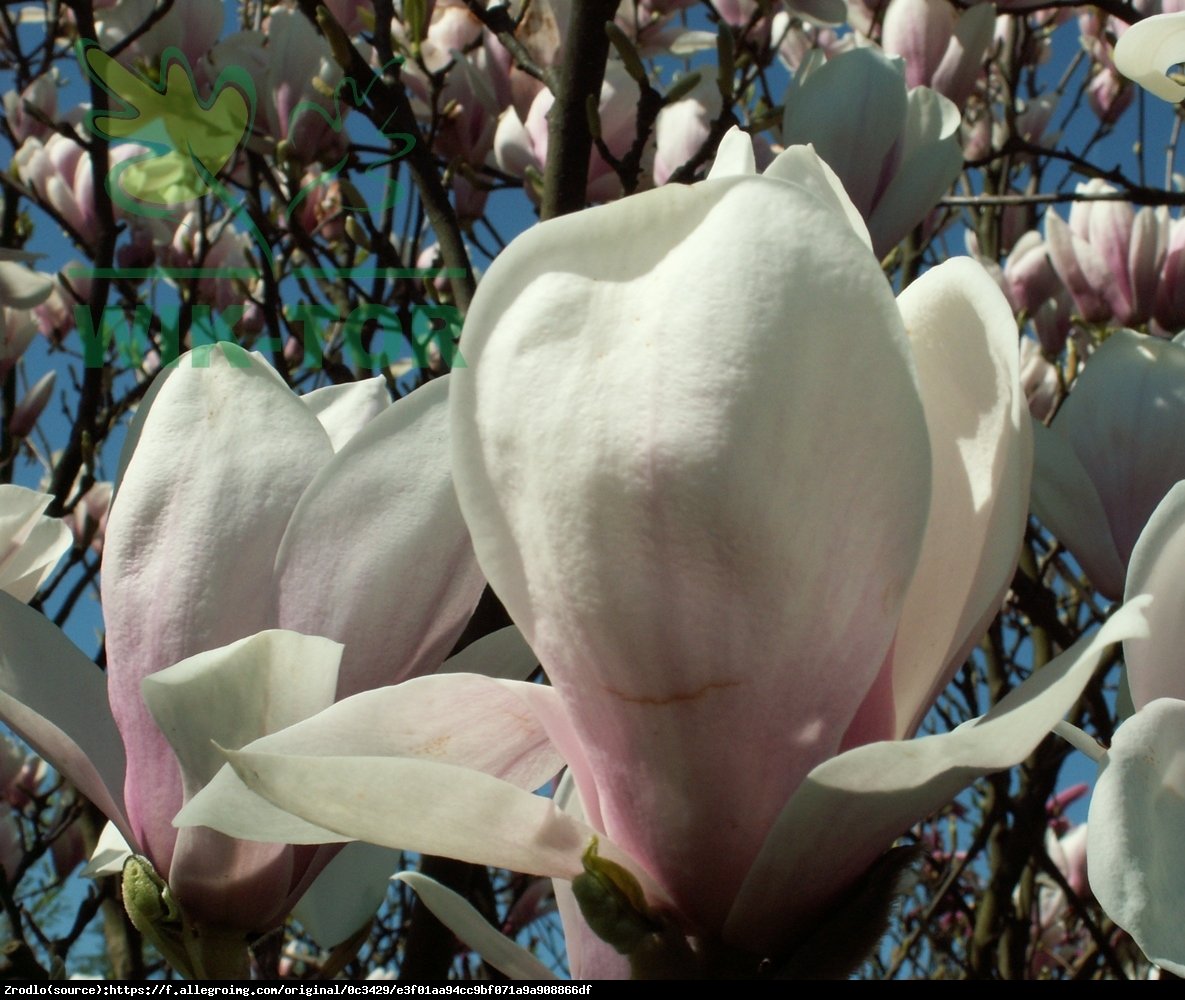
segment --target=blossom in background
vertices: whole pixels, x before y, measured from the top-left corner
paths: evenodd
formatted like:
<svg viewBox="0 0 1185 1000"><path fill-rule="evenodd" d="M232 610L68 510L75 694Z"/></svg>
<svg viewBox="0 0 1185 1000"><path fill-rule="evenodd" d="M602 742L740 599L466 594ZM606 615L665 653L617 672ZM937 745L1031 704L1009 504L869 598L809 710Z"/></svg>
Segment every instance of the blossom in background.
<svg viewBox="0 0 1185 1000"><path fill-rule="evenodd" d="M837 913L876 924L845 896L905 828L951 798L971 777L1020 761L1074 701L1107 644L1137 625L1126 615L1011 695L987 717L944 736L905 740L997 610L1023 534L1031 447L1010 308L990 277L969 260L936 267L894 301L855 209L824 164L807 148L790 149L757 177L748 138L733 132L721 149L711 178L543 224L523 235L491 265L466 320L467 370L453 374L453 454L458 493L484 571L549 674L553 688L454 674L367 693L230 756L246 783L295 816L202 791L177 818L246 835L316 839L318 829L566 880L581 877L590 843L637 878L648 900L626 915L638 925L696 939L705 963L730 954L731 970L755 972L762 956L816 970L813 933ZM622 975L628 969L561 897L574 976ZM570 812L532 793L552 754L569 765ZM474 930L460 907L436 897L458 931ZM660 957L623 944L636 973ZM443 740L437 710L447 704L452 717Z"/></svg>
<svg viewBox="0 0 1185 1000"><path fill-rule="evenodd" d="M927 87L906 88L903 62L870 48L859 48L833 57L786 94L782 131L785 144L810 143L836 174L867 224L875 254L883 257L925 217L958 176L963 162L958 140L960 113L950 100Z"/></svg>
<svg viewBox="0 0 1185 1000"><path fill-rule="evenodd" d="M1154 313L1168 244L1169 224L1167 209L1144 206L1138 212L1125 200L1081 200L1073 203L1067 224L1052 210L1045 214L1046 243L1053 266L1072 298L1082 318L1088 322L1115 322L1122 325L1146 323ZM1089 197L1117 193L1115 188L1099 179L1077 185L1076 194Z"/></svg>
<svg viewBox="0 0 1185 1000"><path fill-rule="evenodd" d="M1128 564L1136 541L1156 506L1179 479L1185 477L1185 345L1124 330L1115 331L1089 359L1049 428L1037 427L1032 505L1034 513L1072 553L1096 589L1110 599L1122 597Z"/></svg>

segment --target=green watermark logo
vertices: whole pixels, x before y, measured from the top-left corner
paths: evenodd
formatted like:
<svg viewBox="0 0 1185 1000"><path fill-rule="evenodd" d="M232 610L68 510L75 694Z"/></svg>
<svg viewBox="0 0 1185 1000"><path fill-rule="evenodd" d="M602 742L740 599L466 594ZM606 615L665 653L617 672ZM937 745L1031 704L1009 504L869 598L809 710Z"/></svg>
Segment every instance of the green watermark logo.
<svg viewBox="0 0 1185 1000"><path fill-rule="evenodd" d="M234 163L253 133L258 103L255 81L243 67L230 66L220 69L208 98L202 98L192 65L181 51L173 46L162 52L156 81L130 70L89 39L77 43L77 57L88 77L108 94L112 109L89 111L85 125L97 139L114 144L133 143L144 149L114 163L107 177L107 192L124 213L155 219L174 219L189 205L209 194L219 199L229 218L251 234L264 267L276 266L269 243L250 216L245 203L218 176ZM432 343L449 368L465 365L456 344L461 324L460 312L450 305L422 304L409 309L410 329L406 329L398 311L386 305L364 302L344 316L321 304L285 305L282 315L300 327L305 364L320 365L323 344L336 329L350 362L367 367L382 366L410 347L415 368L427 367ZM233 329L245 310L241 304L215 312L209 306L106 308L97 325L87 306L79 305L74 309L87 367L102 366L113 343L123 361L137 365L152 346L159 346L163 364L175 362L187 338L192 348L234 338ZM252 267L157 267L71 268L66 277L139 281L150 278L184 281L211 279L252 283L263 275ZM347 76L332 90L332 111L316 101L303 100L292 109L289 134L303 115L317 116L327 131L342 136L347 103L362 108L380 75L374 74L362 85ZM459 276L454 270L437 268L298 268L287 277L297 280L363 281L432 280ZM287 223L313 191L340 178L350 163L346 152L293 195L282 211ZM416 137L390 127L391 118L377 127L393 152L366 167L367 172L386 167L411 152ZM356 187L342 177L343 213L370 211ZM398 182L388 176L379 212L393 208L400 196Z"/></svg>

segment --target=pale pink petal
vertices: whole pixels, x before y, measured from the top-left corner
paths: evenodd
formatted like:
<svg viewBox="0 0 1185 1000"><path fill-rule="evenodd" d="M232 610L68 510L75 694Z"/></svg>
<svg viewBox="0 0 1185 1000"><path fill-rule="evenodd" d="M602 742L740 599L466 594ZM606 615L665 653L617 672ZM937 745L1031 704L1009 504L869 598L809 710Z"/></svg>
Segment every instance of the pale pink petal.
<svg viewBox="0 0 1185 1000"><path fill-rule="evenodd" d="M894 147L906 119L907 97L901 61L892 61L871 48L859 48L834 57L808 77L804 83L787 94L782 137L786 145L810 143L839 176L851 198L864 217L869 219L882 182L882 165Z"/></svg>
<svg viewBox="0 0 1185 1000"><path fill-rule="evenodd" d="M199 652L227 644L271 626L269 600L273 562L280 539L299 497L320 466L332 457L331 441L316 418L261 360L226 342L185 356L153 384L127 437L125 467L110 513L105 540L102 574L111 706L128 752L127 807L140 846L162 870L169 867L175 833L169 822L181 804L181 780L171 749L149 714L139 690L144 677Z"/></svg>
<svg viewBox="0 0 1185 1000"><path fill-rule="evenodd" d="M131 840L132 834L123 810L124 751L118 731L106 707L106 680L104 674L62 632L42 615L6 593L0 595L0 718L72 782Z"/></svg>
<svg viewBox="0 0 1185 1000"><path fill-rule="evenodd" d="M882 30L882 44L886 53L901 56L905 62L905 79L909 88L930 84L947 51L955 29L955 9L945 0L891 0L886 9Z"/></svg>
<svg viewBox="0 0 1185 1000"><path fill-rule="evenodd" d="M1045 214L1045 235L1051 261L1084 320L1088 322L1100 322L1112 318L1112 308L1100 291L1112 281L1112 277L1090 245L1072 230L1053 210Z"/></svg>
<svg viewBox="0 0 1185 1000"><path fill-rule="evenodd" d="M718 925L767 824L809 768L831 755L887 651L919 546L930 492L928 436L900 318L879 268L836 205L799 186L762 177L735 177L687 188L669 187L533 228L493 263L466 319L466 368L453 373L454 455L458 493L486 574L561 693L591 765L605 831L675 892L688 914ZM715 873L710 888L697 875L708 866ZM742 828L718 818L745 814ZM848 679L840 689L826 680L836 673Z"/></svg>
<svg viewBox="0 0 1185 1000"><path fill-rule="evenodd" d="M296 506L275 558L275 625L330 638L345 644L338 693L340 697L438 669L469 620L485 585L457 504L451 476L447 407L448 377L433 380L373 418L315 477ZM348 596L341 591L345 579L351 584Z"/></svg>
<svg viewBox="0 0 1185 1000"><path fill-rule="evenodd" d="M1139 535L1158 503L1178 480L1185 478L1185 346L1125 330L1114 332L1089 359L1052 426L1069 442L1101 497L1119 558L1126 564Z"/></svg>
<svg viewBox="0 0 1185 1000"><path fill-rule="evenodd" d="M920 739L869 744L838 755L815 769L787 802L750 871L725 926L725 940L748 950L777 949L807 931L831 901L851 886L869 866L906 829L947 802L976 777L1013 766L1026 758L1076 701L1112 644L1146 632L1143 599L1123 606L1102 629L1074 645L1010 693L987 714L945 734Z"/></svg>
<svg viewBox="0 0 1185 1000"><path fill-rule="evenodd" d="M925 218L955 181L963 167L963 157L958 142L960 115L955 105L942 95L926 88L917 88L909 93L905 123L899 143L899 161L867 221L875 251L883 256Z"/></svg>

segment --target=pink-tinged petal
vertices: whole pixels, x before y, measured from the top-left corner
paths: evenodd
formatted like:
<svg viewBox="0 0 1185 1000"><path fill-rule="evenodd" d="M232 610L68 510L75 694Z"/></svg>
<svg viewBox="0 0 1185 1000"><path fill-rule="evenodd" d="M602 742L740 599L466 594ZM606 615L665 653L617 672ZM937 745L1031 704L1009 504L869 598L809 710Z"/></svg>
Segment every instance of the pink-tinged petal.
<svg viewBox="0 0 1185 1000"><path fill-rule="evenodd" d="M1116 548L1103 504L1096 487L1071 445L1059 432L1033 421L1034 461L1031 504L1032 512L1075 557L1096 589L1107 598L1118 599L1123 593L1126 572L1124 559Z"/></svg>
<svg viewBox="0 0 1185 1000"><path fill-rule="evenodd" d="M1089 883L1106 914L1129 933L1151 961L1177 976L1185 976L1185 937L1182 933L1181 901L1185 896L1185 867L1181 862L1181 834L1185 827L1185 701L1162 698L1144 706L1118 729L1102 765L1090 805L1087 838Z"/></svg>
<svg viewBox="0 0 1185 1000"><path fill-rule="evenodd" d="M968 258L958 258L934 268L905 289L897 300L914 352L929 429L934 472L929 519L919 565L908 594L895 645L893 687L897 716L895 739L914 734L937 694L944 688L998 610L1014 570L1027 519L1032 465L1032 437L1024 394L1020 388L1016 324L1007 301L985 269Z"/></svg>
<svg viewBox="0 0 1185 1000"><path fill-rule="evenodd" d="M1121 329L1115 333L1091 356L1055 420L1053 427L1067 439L1093 482L1104 505L1118 554L1126 564L1138 537L1156 506L1178 480L1185 478L1185 346Z"/></svg>
<svg viewBox="0 0 1185 1000"><path fill-rule="evenodd" d="M418 872L406 871L396 874L394 879L409 885L428 908L462 942L480 955L485 962L512 980L557 981L555 973L524 948L498 931L462 896L433 879Z"/></svg>
<svg viewBox="0 0 1185 1000"><path fill-rule="evenodd" d="M720 88L715 80L705 76L686 98L663 108L655 124L655 151L653 171L655 185L660 186L666 183L674 172L696 156L708 138L711 120L720 112ZM731 128L718 148L716 161L720 162L720 149L733 140L729 138L733 130ZM735 173L755 173L755 165L746 170L742 161L742 169L731 171ZM752 157L751 143L744 137L749 146L748 157ZM747 154L742 146L738 151L742 158Z"/></svg>
<svg viewBox="0 0 1185 1000"><path fill-rule="evenodd" d="M122 788L125 764L123 747L116 726L106 708L106 680L104 674L49 620L10 595L0 594L0 718L72 782L131 840L132 834L123 810Z"/></svg>
<svg viewBox="0 0 1185 1000"><path fill-rule="evenodd" d="M556 878L552 883L556 904L564 931L569 971L572 979L625 980L632 978L629 960L590 928L576 900L571 882ZM573 778L572 771L567 771L558 784L554 798L557 805L567 813L583 821L587 821L588 815Z"/></svg>
<svg viewBox="0 0 1185 1000"><path fill-rule="evenodd" d="M494 262L473 302L464 333L469 367L452 375L454 460L458 494L486 575L560 691L591 763L605 831L675 892L684 911L717 926L767 825L809 768L832 754L888 649L919 548L929 501L929 439L900 317L878 265L833 203L799 186L763 177L738 177L682 188L671 186L531 229ZM714 871L714 885L705 890L701 872ZM840 690L826 678L847 677ZM744 825L719 820L744 815Z"/></svg>
<svg viewBox="0 0 1185 1000"><path fill-rule="evenodd" d="M1162 99L1175 104L1185 99L1185 86L1168 78L1167 72L1185 59L1185 13L1171 13L1148 17L1129 27L1119 39L1114 49L1113 57L1116 70Z"/></svg>
<svg viewBox="0 0 1185 1000"><path fill-rule="evenodd" d="M1011 692L992 711L945 734L912 740L867 744L837 756L816 768L787 802L750 871L725 926L725 940L750 951L782 947L805 932L835 898L849 888L898 835L948 801L977 777L1013 766L1026 758L1076 701L1112 644L1146 632L1143 599L1125 605L1094 635L1081 640Z"/></svg>
<svg viewBox="0 0 1185 1000"><path fill-rule="evenodd" d="M1124 645L1128 679L1134 707L1140 709L1155 699L1170 698L1185 700L1185 670L1181 669L1181 651L1185 638L1182 610L1185 606L1185 575L1181 571L1185 554L1185 484L1179 483L1168 492L1151 516L1132 553L1124 596L1128 599L1140 594L1152 594L1155 600L1147 615L1150 628L1148 637L1131 640Z"/></svg>
<svg viewBox="0 0 1185 1000"><path fill-rule="evenodd" d="M532 146L530 137L520 117L512 106L503 112L499 120L494 139L494 151L495 161L500 169L516 177L522 177L530 167L540 168L540 161Z"/></svg>
<svg viewBox="0 0 1185 1000"><path fill-rule="evenodd" d="M320 466L332 457L331 441L316 418L262 361L230 343L186 355L153 385L129 431L124 472L110 512L105 541L102 574L110 701L128 752L127 807L137 840L161 871L169 869L175 832L169 822L182 803L181 780L170 746L153 721L139 691L142 678L199 652L228 644L272 625L268 598L276 549L299 497Z"/></svg>
<svg viewBox="0 0 1185 1000"><path fill-rule="evenodd" d="M1051 209L1045 216L1045 235L1051 261L1055 270L1073 299L1083 319L1089 322L1101 322L1112 318L1112 308L1099 291L1109 285L1113 280L1098 254Z"/></svg>
<svg viewBox="0 0 1185 1000"><path fill-rule="evenodd" d="M1101 258L1102 267L1109 279L1098 287L1111 306L1113 314L1120 322L1130 322L1132 293L1129 263L1135 212L1130 202L1115 200L1101 200L1089 203L1087 241L1092 251ZM1077 186L1078 193L1093 195L1115 192L1115 188L1103 181L1096 179Z"/></svg>
<svg viewBox="0 0 1185 1000"><path fill-rule="evenodd" d="M1128 269L1131 275L1132 313L1128 321L1135 323L1144 323L1153 315L1158 285L1167 250L1169 218L1165 209L1155 209L1145 206L1135 215L1129 252Z"/></svg>
<svg viewBox="0 0 1185 1000"><path fill-rule="evenodd" d="M345 644L338 693L341 697L436 670L451 651L477 604L484 584L455 496L451 473L447 407L448 377L433 380L370 421L316 476L299 501L275 559L275 621L280 627L328 637ZM349 599L342 598L341 581L350 580ZM351 528L345 535L333 527L346 524Z"/></svg>
<svg viewBox="0 0 1185 1000"><path fill-rule="evenodd" d="M901 56L905 62L905 81L909 88L930 84L946 53L954 33L956 17L955 10L946 0L891 0L885 12L882 33L882 44L886 53Z"/></svg>
<svg viewBox="0 0 1185 1000"><path fill-rule="evenodd" d="M984 58L993 40L996 21L996 7L990 3L981 3L964 10L959 17L949 47L928 84L935 90L947 97L960 109L964 108L973 91L983 67Z"/></svg>
<svg viewBox="0 0 1185 1000"><path fill-rule="evenodd" d="M364 843L350 843L343 847L296 903L293 914L305 930L322 948L329 949L345 941L369 922L385 899L390 879L403 862L400 852Z"/></svg>
<svg viewBox="0 0 1185 1000"><path fill-rule="evenodd" d="M810 75L801 86L787 94L782 139L788 145L810 143L841 179L854 204L866 219L870 216L881 185L881 167L893 148L906 120L907 102L902 65L869 48L861 48L836 56Z"/></svg>
<svg viewBox="0 0 1185 1000"><path fill-rule="evenodd" d="M328 434L336 453L350 440L372 419L387 409L392 404L385 379L381 376L359 381L326 386L300 397L301 401L315 414Z"/></svg>
<svg viewBox="0 0 1185 1000"><path fill-rule="evenodd" d="M539 665L538 658L530 648L517 626L508 626L474 641L459 653L447 659L441 667L438 673L475 673L494 678L517 680L525 680Z"/></svg>

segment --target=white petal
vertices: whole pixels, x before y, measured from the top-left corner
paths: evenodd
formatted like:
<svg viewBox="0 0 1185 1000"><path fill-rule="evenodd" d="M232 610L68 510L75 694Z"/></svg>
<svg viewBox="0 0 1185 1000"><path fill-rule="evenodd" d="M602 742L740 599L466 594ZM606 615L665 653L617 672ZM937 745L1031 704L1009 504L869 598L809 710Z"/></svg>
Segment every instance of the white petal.
<svg viewBox="0 0 1185 1000"><path fill-rule="evenodd" d="M1094 484L1072 447L1057 430L1048 428L1034 420L1034 461L1031 511L1074 555L1093 584L1105 597L1118 598L1123 592L1126 569L1114 542L1102 501Z"/></svg>
<svg viewBox="0 0 1185 1000"><path fill-rule="evenodd" d="M407 871L396 874L395 879L408 884L437 918L455 934L457 938L480 955L484 961L513 980L555 980L559 978L527 950L502 934L459 894L429 877L417 872Z"/></svg>
<svg viewBox="0 0 1185 1000"><path fill-rule="evenodd" d="M226 762L220 749L238 749L255 740L307 719L333 703L343 647L329 639L270 629L220 648L196 655L143 679L142 692L149 711L174 750L181 767L186 799L195 795Z"/></svg>
<svg viewBox="0 0 1185 1000"><path fill-rule="evenodd" d="M301 401L315 414L329 435L334 450L338 451L374 417L381 413L392 404L385 380L381 375L365 380L326 386L300 397Z"/></svg>
<svg viewBox="0 0 1185 1000"><path fill-rule="evenodd" d="M453 372L453 441L457 491L485 573L557 686L597 776L604 830L647 867L684 883L683 905L726 907L767 825L811 766L833 753L890 644L920 543L931 487L928 435L901 318L879 267L834 202L798 185L757 175L665 188L535 227L513 243L488 271L465 323L467 368ZM738 833L717 818L735 811L751 818ZM706 864L719 873L707 891L694 876ZM822 662L848 682L838 690L817 667Z"/></svg>
<svg viewBox="0 0 1185 1000"><path fill-rule="evenodd" d="M1112 745L1104 760L1091 801L1087 828L1088 876L1093 891L1107 914L1132 935L1149 959L1175 975L1185 977L1185 936L1182 932L1181 903L1185 896L1185 866L1182 862L1181 838L1185 825L1185 702L1162 698L1143 707L1115 732Z"/></svg>
<svg viewBox="0 0 1185 1000"><path fill-rule="evenodd" d="M811 144L790 146L778 155L764 171L763 176L775 178L800 185L822 199L834 202L842 211L856 234L871 250L872 243L865 220L849 197L836 173L817 153Z"/></svg>
<svg viewBox="0 0 1185 1000"><path fill-rule="evenodd" d="M748 134L733 125L719 143L713 165L708 175L708 179L718 179L723 177L752 175L756 173L756 168L752 140Z"/></svg>
<svg viewBox="0 0 1185 1000"><path fill-rule="evenodd" d="M292 913L321 948L329 949L343 942L370 921L385 899L390 878L402 861L400 852L365 843L351 843L346 845L325 868L297 903Z"/></svg>
<svg viewBox="0 0 1185 1000"><path fill-rule="evenodd" d="M1027 520L1032 462L1030 418L1020 383L1016 325L1010 306L991 277L975 261L960 257L933 268L907 288L898 300L917 362L934 460L931 511L919 566L910 587L895 646L893 684L899 738L912 733L996 612L1011 580Z"/></svg>
<svg viewBox="0 0 1185 1000"><path fill-rule="evenodd" d="M725 939L739 946L774 951L803 932L831 900L851 886L896 837L948 801L977 777L1015 765L1025 758L1075 703L1111 644L1147 632L1143 614L1147 598L1125 604L1096 634L1081 640L1011 692L985 716L968 722L949 733L914 740L867 744L844 753L817 767L788 801L739 893L725 928Z"/></svg>
<svg viewBox="0 0 1185 1000"><path fill-rule="evenodd" d="M115 824L109 822L104 825L88 863L81 873L85 877L96 877L121 874L126 860L134 852Z"/></svg>
<svg viewBox="0 0 1185 1000"><path fill-rule="evenodd" d="M1185 60L1185 13L1172 13L1147 17L1130 26L1116 43L1113 56L1116 70L1170 103L1180 103L1185 97L1185 87L1167 77L1168 70Z"/></svg>
<svg viewBox="0 0 1185 1000"><path fill-rule="evenodd" d="M1159 698L1185 699L1185 672L1182 668L1181 651L1185 644L1185 576L1182 570L1185 558L1185 482L1172 488L1153 514L1133 550L1125 593L1126 600L1140 594L1151 594L1156 598L1148 612L1149 632L1148 637L1129 640L1123 645L1133 706L1138 709Z"/></svg>
<svg viewBox="0 0 1185 1000"><path fill-rule="evenodd" d="M447 659L440 669L439 673L477 673L488 677L515 680L525 680L539 665L538 658L527 643L520 630L512 625L485 636L472 643L459 653Z"/></svg>

